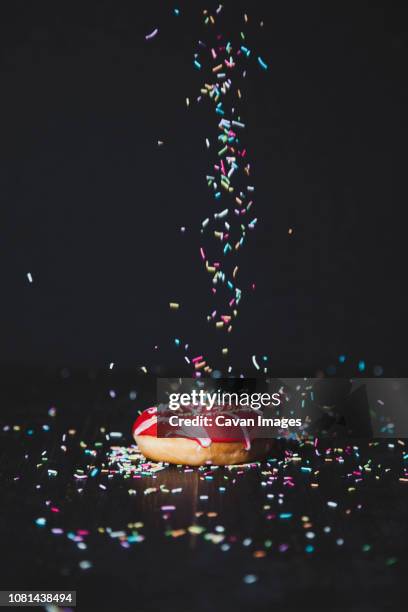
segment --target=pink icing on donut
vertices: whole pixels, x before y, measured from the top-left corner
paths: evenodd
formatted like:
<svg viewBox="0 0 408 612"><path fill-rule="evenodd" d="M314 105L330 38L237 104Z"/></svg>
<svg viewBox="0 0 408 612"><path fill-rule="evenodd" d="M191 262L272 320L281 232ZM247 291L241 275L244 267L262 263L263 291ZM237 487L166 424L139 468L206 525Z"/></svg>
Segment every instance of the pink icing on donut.
<svg viewBox="0 0 408 612"><path fill-rule="evenodd" d="M208 429L203 428L207 436L199 437L192 437L184 436L180 434L176 436L174 435L171 437L177 437L189 439L196 441L201 447L208 447L214 442L219 443L242 442L246 450L251 449L251 440L247 430L244 426L239 426L240 430L239 435L235 438L224 438L216 428L209 433ZM158 422L157 407L151 407L141 413L133 424L132 433L135 436L141 436L145 435L157 437L157 426Z"/></svg>

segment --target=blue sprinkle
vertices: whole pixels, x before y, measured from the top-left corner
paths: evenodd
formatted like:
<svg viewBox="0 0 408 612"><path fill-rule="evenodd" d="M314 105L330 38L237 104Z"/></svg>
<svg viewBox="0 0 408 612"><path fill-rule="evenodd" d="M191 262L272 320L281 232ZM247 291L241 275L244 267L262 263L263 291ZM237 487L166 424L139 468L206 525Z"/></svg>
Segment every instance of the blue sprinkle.
<svg viewBox="0 0 408 612"><path fill-rule="evenodd" d="M245 584L251 584L255 583L258 579L258 577L252 574L245 575L243 580Z"/></svg>
<svg viewBox="0 0 408 612"><path fill-rule="evenodd" d="M343 355L340 355L338 359L340 363L344 363L346 360L346 355L342 354Z"/></svg>
<svg viewBox="0 0 408 612"><path fill-rule="evenodd" d="M35 520L36 525L42 527L46 525L46 519L41 517Z"/></svg>
<svg viewBox="0 0 408 612"><path fill-rule="evenodd" d="M258 56L258 62L263 69L266 70L268 67L268 65L264 62L260 56Z"/></svg>
<svg viewBox="0 0 408 612"><path fill-rule="evenodd" d="M305 551L308 553L312 553L314 550L314 546L310 544L309 544L305 547Z"/></svg>
<svg viewBox="0 0 408 612"><path fill-rule="evenodd" d="M360 360L358 364L358 368L360 372L361 372L365 371L366 365L364 360Z"/></svg>

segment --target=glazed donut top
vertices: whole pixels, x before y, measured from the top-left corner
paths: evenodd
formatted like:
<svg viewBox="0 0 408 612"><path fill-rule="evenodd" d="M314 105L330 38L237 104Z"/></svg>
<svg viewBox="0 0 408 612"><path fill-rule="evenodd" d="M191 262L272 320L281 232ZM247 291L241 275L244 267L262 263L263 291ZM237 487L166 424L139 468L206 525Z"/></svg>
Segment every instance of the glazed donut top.
<svg viewBox="0 0 408 612"><path fill-rule="evenodd" d="M226 439L224 428L215 425L199 428L204 434L199 437L184 435L182 430L176 430L172 431L171 437L176 438L184 438L196 441L201 447L209 447L213 442L217 443L242 442L248 451L251 447L251 440L250 433L245 426L239 425L231 427L229 431L233 434ZM143 411L136 420L132 428L132 432L133 436L150 436L157 437L158 415L157 407L152 407Z"/></svg>

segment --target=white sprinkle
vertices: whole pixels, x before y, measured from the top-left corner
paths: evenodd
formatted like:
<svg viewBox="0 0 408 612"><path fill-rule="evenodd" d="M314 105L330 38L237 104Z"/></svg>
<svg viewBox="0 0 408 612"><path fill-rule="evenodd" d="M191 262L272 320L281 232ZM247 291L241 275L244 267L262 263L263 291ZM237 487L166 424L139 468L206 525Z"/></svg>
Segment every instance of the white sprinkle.
<svg viewBox="0 0 408 612"><path fill-rule="evenodd" d="M260 368L259 364L257 363L256 356L254 355L252 357L252 361L254 366L258 371Z"/></svg>
<svg viewBox="0 0 408 612"><path fill-rule="evenodd" d="M157 35L158 31L159 31L158 28L156 28L149 34L144 37L146 38L144 39L149 40L153 38Z"/></svg>
<svg viewBox="0 0 408 612"><path fill-rule="evenodd" d="M84 570L88 569L92 567L92 563L91 562L86 560L82 560L79 564L79 567Z"/></svg>
<svg viewBox="0 0 408 612"><path fill-rule="evenodd" d="M215 213L214 216L216 219L219 218L223 218L228 215L229 210L228 211L228 208L225 209L219 213Z"/></svg>
<svg viewBox="0 0 408 612"><path fill-rule="evenodd" d="M327 504L327 506L334 508L338 506L338 503L333 501L328 501Z"/></svg>
<svg viewBox="0 0 408 612"><path fill-rule="evenodd" d="M114 362L111 362L109 366L109 369L112 370L114 366Z"/></svg>
<svg viewBox="0 0 408 612"><path fill-rule="evenodd" d="M29 271L27 274L28 281L31 283L33 283L33 278L31 273Z"/></svg>

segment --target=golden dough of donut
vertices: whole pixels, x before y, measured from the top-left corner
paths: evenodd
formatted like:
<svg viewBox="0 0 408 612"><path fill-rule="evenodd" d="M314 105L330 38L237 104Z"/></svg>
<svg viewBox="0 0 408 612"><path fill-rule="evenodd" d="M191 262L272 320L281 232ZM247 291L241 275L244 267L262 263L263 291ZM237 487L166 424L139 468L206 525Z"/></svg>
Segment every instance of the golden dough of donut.
<svg viewBox="0 0 408 612"><path fill-rule="evenodd" d="M232 465L264 460L274 445L274 439L259 439L252 441L250 450L246 450L242 442L212 442L210 446L204 448L194 440L183 438L159 438L147 435L133 436L140 451L149 460L194 466L198 466L210 464L215 465Z"/></svg>

